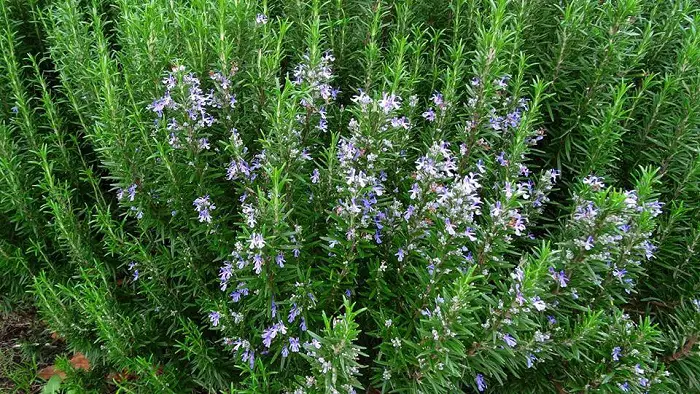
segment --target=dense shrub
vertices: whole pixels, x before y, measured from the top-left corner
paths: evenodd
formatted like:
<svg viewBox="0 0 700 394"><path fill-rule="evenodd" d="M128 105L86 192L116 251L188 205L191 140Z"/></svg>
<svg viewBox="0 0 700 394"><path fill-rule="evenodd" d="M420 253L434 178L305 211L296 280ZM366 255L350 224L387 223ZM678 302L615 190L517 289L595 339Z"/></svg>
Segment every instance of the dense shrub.
<svg viewBox="0 0 700 394"><path fill-rule="evenodd" d="M33 302L50 328L90 359L93 371L68 374L78 391L106 391L102 377L110 370L130 376L113 382L126 392L422 392L566 393L581 392L698 392L700 388L700 260L700 39L697 2L689 0L583 0L325 1L166 0L0 1L0 219L0 285L6 310L21 302Z"/></svg>

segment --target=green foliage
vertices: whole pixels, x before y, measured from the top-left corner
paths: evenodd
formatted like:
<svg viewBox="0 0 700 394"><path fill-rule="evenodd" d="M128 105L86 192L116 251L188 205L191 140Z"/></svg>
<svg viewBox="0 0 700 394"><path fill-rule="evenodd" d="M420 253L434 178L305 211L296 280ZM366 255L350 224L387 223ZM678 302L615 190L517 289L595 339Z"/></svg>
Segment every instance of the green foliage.
<svg viewBox="0 0 700 394"><path fill-rule="evenodd" d="M700 391L700 43L699 4L692 0L555 1L551 0L288 0L255 2L244 0L0 0L0 304L5 311L32 302L48 326L91 361L91 371L73 370L66 359L57 360L69 374L64 382L48 381L45 392L295 392L342 392L655 393ZM12 372L18 390L30 390L35 360L27 357ZM105 380L110 371L124 376Z"/></svg>

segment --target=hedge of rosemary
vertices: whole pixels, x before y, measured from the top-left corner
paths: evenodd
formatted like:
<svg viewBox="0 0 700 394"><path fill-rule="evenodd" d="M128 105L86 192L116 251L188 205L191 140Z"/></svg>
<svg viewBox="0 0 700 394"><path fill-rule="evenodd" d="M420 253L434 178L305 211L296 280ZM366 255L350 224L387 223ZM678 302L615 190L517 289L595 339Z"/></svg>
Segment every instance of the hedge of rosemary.
<svg viewBox="0 0 700 394"><path fill-rule="evenodd" d="M691 0L432 0L296 0L255 2L243 0L0 0L0 290L5 310L31 302L50 328L91 361L91 371L68 371L67 385L78 392L102 392L115 383L122 392L453 393L696 392L700 391L700 155L700 4ZM109 371L128 373L131 378L103 381Z"/></svg>

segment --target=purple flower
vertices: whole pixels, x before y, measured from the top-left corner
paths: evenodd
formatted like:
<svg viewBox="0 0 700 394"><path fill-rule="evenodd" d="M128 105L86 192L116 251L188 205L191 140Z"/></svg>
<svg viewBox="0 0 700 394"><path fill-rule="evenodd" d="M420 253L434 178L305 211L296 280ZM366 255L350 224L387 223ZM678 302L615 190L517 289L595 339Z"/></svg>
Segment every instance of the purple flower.
<svg viewBox="0 0 700 394"><path fill-rule="evenodd" d="M514 347L517 345L517 341L509 334L504 334L502 338L506 344L510 347Z"/></svg>
<svg viewBox="0 0 700 394"><path fill-rule="evenodd" d="M430 99L432 100L436 107L437 106L439 108L444 108L444 99L442 94L438 92L434 92Z"/></svg>
<svg viewBox="0 0 700 394"><path fill-rule="evenodd" d="M588 203L584 205L580 205L576 207L576 211L574 214L574 219L578 220L589 219L593 218L597 216L598 212L592 202L588 202Z"/></svg>
<svg viewBox="0 0 700 394"><path fill-rule="evenodd" d="M401 248L399 248L397 253L395 254L397 257L399 262L402 262L405 256L404 250Z"/></svg>
<svg viewBox="0 0 700 394"><path fill-rule="evenodd" d="M129 201L134 201L136 193L136 190L138 186L135 184L133 184L129 186L127 190L129 195Z"/></svg>
<svg viewBox="0 0 700 394"><path fill-rule="evenodd" d="M221 317L219 312L215 311L214 311L210 313L209 316L210 321L214 327L217 327L219 324L220 317Z"/></svg>
<svg viewBox="0 0 700 394"><path fill-rule="evenodd" d="M546 308L546 304L539 296L535 296L531 298L531 302L537 311L544 311Z"/></svg>
<svg viewBox="0 0 700 394"><path fill-rule="evenodd" d="M583 183L589 186L595 191L601 190L601 189L605 188L605 184L603 183L602 179L596 176L590 175L589 176L583 179Z"/></svg>
<svg viewBox="0 0 700 394"><path fill-rule="evenodd" d="M521 119L521 115L520 111L516 110L512 112L507 114L506 117L505 121L508 126L512 128L517 128L520 123Z"/></svg>
<svg viewBox="0 0 700 394"><path fill-rule="evenodd" d="M621 347L614 347L611 355L613 360L618 362L621 355L622 350Z"/></svg>
<svg viewBox="0 0 700 394"><path fill-rule="evenodd" d="M499 88L502 89L506 87L507 87L507 83L510 79L510 76L506 75L505 75L499 79L494 80L494 84Z"/></svg>
<svg viewBox="0 0 700 394"><path fill-rule="evenodd" d="M163 110L166 108L173 108L175 104L170 95L170 92L166 92L164 96L153 101L147 108L151 110L157 114L158 118L163 118Z"/></svg>
<svg viewBox="0 0 700 394"><path fill-rule="evenodd" d="M479 392L483 392L488 387L485 381L484 376L480 373L478 373L475 378L475 383L477 384L477 388Z"/></svg>
<svg viewBox="0 0 700 394"><path fill-rule="evenodd" d="M563 271L556 272L553 267L549 267L549 271L553 279L558 282L560 287L567 287L568 281L569 283L569 279L566 275L565 271L561 270Z"/></svg>
<svg viewBox="0 0 700 394"><path fill-rule="evenodd" d="M264 14L261 13L256 16L256 23L259 24L266 24L268 21L268 17Z"/></svg>
<svg viewBox="0 0 700 394"><path fill-rule="evenodd" d="M463 233L463 235L467 237L470 241L474 242L478 239L475 237L475 233L473 228L469 227L467 227Z"/></svg>
<svg viewBox="0 0 700 394"><path fill-rule="evenodd" d="M266 348L270 348L272 340L276 337L278 332L276 324L264 330L262 336L263 340L263 344Z"/></svg>
<svg viewBox="0 0 700 394"><path fill-rule="evenodd" d="M519 167L519 173L524 176L526 177L529 176L530 172L530 171L526 165L520 164Z"/></svg>
<svg viewBox="0 0 700 394"><path fill-rule="evenodd" d="M552 169L550 170L549 171L552 184L553 183L555 183L557 178L560 177L561 177L561 172L560 170Z"/></svg>
<svg viewBox="0 0 700 394"><path fill-rule="evenodd" d="M434 108L429 108L428 110L422 113L422 117L431 122L435 121L436 117L436 115L433 109Z"/></svg>
<svg viewBox="0 0 700 394"><path fill-rule="evenodd" d="M133 279L133 281L137 281L139 277L139 271L138 269L134 269L138 266L138 263L134 262L130 262L130 263L127 270L132 271Z"/></svg>
<svg viewBox="0 0 700 394"><path fill-rule="evenodd" d="M324 83L319 86L319 92L322 98L327 102L330 100L333 95L332 88L330 85ZM321 115L325 118L325 113Z"/></svg>
<svg viewBox="0 0 700 394"><path fill-rule="evenodd" d="M407 221L411 218L415 210L415 208L413 205L409 205L407 208L406 212L404 213L403 218Z"/></svg>
<svg viewBox="0 0 700 394"><path fill-rule="evenodd" d="M644 206L651 211L652 217L655 217L661 214L662 212L663 203L658 201L651 201L653 202L649 202Z"/></svg>
<svg viewBox="0 0 700 394"><path fill-rule="evenodd" d="M286 261L283 253L279 253L276 257L276 262L280 268L283 268Z"/></svg>
<svg viewBox="0 0 700 394"><path fill-rule="evenodd" d="M226 263L220 269L219 273L220 283L221 281L220 287L222 291L225 291L227 287L227 284L232 275L232 268L233 268L230 262L228 261L223 262Z"/></svg>
<svg viewBox="0 0 700 394"><path fill-rule="evenodd" d="M214 81L218 82L220 85L222 89L227 90L229 90L228 89L230 85L230 80L220 72L213 72L215 73L210 73L210 78Z"/></svg>
<svg viewBox="0 0 700 394"><path fill-rule="evenodd" d="M200 138L198 142L198 146L200 150L209 150L210 148L210 144L207 138Z"/></svg>
<svg viewBox="0 0 700 394"><path fill-rule="evenodd" d="M296 303L294 303L288 315L288 321L289 323L293 323L297 316L301 313L301 309L297 307Z"/></svg>
<svg viewBox="0 0 700 394"><path fill-rule="evenodd" d="M236 303L240 301L241 299L241 292L237 290L235 290L230 294L230 298L231 297L233 302Z"/></svg>
<svg viewBox="0 0 700 394"><path fill-rule="evenodd" d="M498 217L503 212L502 205L500 201L496 201L496 202L492 208L491 207L490 213L492 217Z"/></svg>
<svg viewBox="0 0 700 394"><path fill-rule="evenodd" d="M514 229L515 234L519 236L523 234L521 233L526 229L525 225L524 220L521 214L518 213L517 210L511 210L510 213L511 220L509 226Z"/></svg>
<svg viewBox="0 0 700 394"><path fill-rule="evenodd" d="M621 280L627 273L627 270L625 269L624 268L619 270L617 269L618 268L614 269L612 274L616 277Z"/></svg>
<svg viewBox="0 0 700 394"><path fill-rule="evenodd" d="M242 212L245 217L246 224L247 226L252 228L253 227L257 224L256 215L256 211L254 207L253 209L253 206L249 204L244 204L242 207Z"/></svg>
<svg viewBox="0 0 700 394"><path fill-rule="evenodd" d="M300 348L300 343L299 338L294 337L290 337L289 340L289 345L292 352L299 352Z"/></svg>
<svg viewBox="0 0 700 394"><path fill-rule="evenodd" d="M428 271L431 276L433 276L435 271L435 267L434 264L431 263L431 264L427 266Z"/></svg>
<svg viewBox="0 0 700 394"><path fill-rule="evenodd" d="M285 358L289 355L289 350L287 346L285 345L282 350L281 353L282 357Z"/></svg>
<svg viewBox="0 0 700 394"><path fill-rule="evenodd" d="M418 184L416 183L414 183L411 188L410 195L410 199L417 199L420 194L420 189Z"/></svg>
<svg viewBox="0 0 700 394"><path fill-rule="evenodd" d="M524 278L524 272L521 267L516 267L514 270L514 277L520 282L522 282Z"/></svg>
<svg viewBox="0 0 700 394"><path fill-rule="evenodd" d="M359 94L354 96L351 100L352 101L359 104L364 109L366 109L367 105L371 103L372 103L372 98L367 95L362 89L358 89Z"/></svg>
<svg viewBox="0 0 700 394"><path fill-rule="evenodd" d="M256 233L252 233L250 237L249 245L249 249L261 249L265 246L265 242L263 237L262 234Z"/></svg>
<svg viewBox="0 0 700 394"><path fill-rule="evenodd" d="M624 392L629 392L630 387L628 382L624 382L619 384L618 383L618 387Z"/></svg>
<svg viewBox="0 0 700 394"><path fill-rule="evenodd" d="M378 103L381 108L385 114L388 114L394 110L399 109L401 104L401 98L392 94L383 93L383 97Z"/></svg>
<svg viewBox="0 0 700 394"><path fill-rule="evenodd" d="M493 129L499 131L503 129L503 123L502 125L503 118L499 116L495 115L494 115L489 118L490 127Z"/></svg>
<svg viewBox="0 0 700 394"><path fill-rule="evenodd" d="M595 245L593 236L589 236L583 245L585 250L592 250Z"/></svg>
<svg viewBox="0 0 700 394"><path fill-rule="evenodd" d="M11 111L15 114L16 114L20 111L19 110L18 106L13 106L11 109Z"/></svg>
<svg viewBox="0 0 700 394"><path fill-rule="evenodd" d="M252 370L254 368L255 354L255 352L251 349L247 349L243 352L242 357L242 361L244 362L248 361L249 362L249 366Z"/></svg>
<svg viewBox="0 0 700 394"><path fill-rule="evenodd" d="M327 132L328 126L327 120L323 118L321 118L317 127L320 130L324 132Z"/></svg>
<svg viewBox="0 0 700 394"><path fill-rule="evenodd" d="M311 180L312 183L315 184L319 182L320 178L319 170L318 169L314 169L312 173Z"/></svg>
<svg viewBox="0 0 700 394"><path fill-rule="evenodd" d="M216 207L210 199L209 195L205 195L207 196L200 197L194 200L193 204L195 207L195 211L199 212L199 222L204 222L211 223L212 218L209 212L216 209Z"/></svg>
<svg viewBox="0 0 700 394"><path fill-rule="evenodd" d="M239 167L238 163L234 160L232 160L229 164L227 168L227 174L226 179L229 180L234 180L237 178L239 171Z"/></svg>
<svg viewBox="0 0 700 394"><path fill-rule="evenodd" d="M507 166L508 164L508 160L505 159L505 152L502 151L496 158L496 159L501 166Z"/></svg>
<svg viewBox="0 0 700 394"><path fill-rule="evenodd" d="M392 127L397 128L402 128L406 130L410 129L410 121L405 117L397 118L399 117L395 117L390 120Z"/></svg>
<svg viewBox="0 0 700 394"><path fill-rule="evenodd" d="M259 275L261 272L263 263L263 259L261 255L260 254L256 254L253 258L254 266L254 272Z"/></svg>
<svg viewBox="0 0 700 394"><path fill-rule="evenodd" d="M239 302L242 296L247 296L249 293L249 289L245 287L245 283L244 282L240 282L237 287L237 289L233 291L230 295L233 301L235 302Z"/></svg>
<svg viewBox="0 0 700 394"><path fill-rule="evenodd" d="M300 329L305 332L307 329L306 321L304 317L301 317L300 320Z"/></svg>
<svg viewBox="0 0 700 394"><path fill-rule="evenodd" d="M647 259L651 259L653 256L654 251L658 248L646 239L642 244L643 248L644 248L645 256Z"/></svg>
<svg viewBox="0 0 700 394"><path fill-rule="evenodd" d="M449 218L445 218L444 220L445 228L446 232L450 235L455 237L456 233L454 229L455 226L452 224Z"/></svg>
<svg viewBox="0 0 700 394"><path fill-rule="evenodd" d="M538 359L532 354L529 354L527 357L527 367L528 369L532 367L534 362Z"/></svg>
<svg viewBox="0 0 700 394"><path fill-rule="evenodd" d="M479 159L476 164L477 169L479 172L480 173L484 174L486 170L484 164L484 163L482 159Z"/></svg>

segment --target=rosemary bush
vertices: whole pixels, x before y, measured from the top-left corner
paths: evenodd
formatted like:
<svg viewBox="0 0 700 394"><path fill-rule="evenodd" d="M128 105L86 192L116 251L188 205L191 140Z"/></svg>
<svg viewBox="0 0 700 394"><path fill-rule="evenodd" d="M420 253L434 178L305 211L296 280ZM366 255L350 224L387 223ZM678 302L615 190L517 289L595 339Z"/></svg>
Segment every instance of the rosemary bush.
<svg viewBox="0 0 700 394"><path fill-rule="evenodd" d="M48 326L93 363L91 372L68 371L68 382L81 392L101 392L116 384L121 392L332 393L380 392L607 393L700 392L700 154L700 6L693 0L458 0L446 1L316 0L254 1L238 0L0 0L0 220L0 268L4 310L20 302L33 302ZM103 376L112 370L130 376L105 383Z"/></svg>

